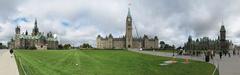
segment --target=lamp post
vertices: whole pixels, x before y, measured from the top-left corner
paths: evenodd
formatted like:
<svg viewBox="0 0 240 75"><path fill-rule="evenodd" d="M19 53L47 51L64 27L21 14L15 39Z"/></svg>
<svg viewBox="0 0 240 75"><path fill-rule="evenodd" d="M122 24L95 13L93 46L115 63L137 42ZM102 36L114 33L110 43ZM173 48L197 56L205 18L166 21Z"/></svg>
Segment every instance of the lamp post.
<svg viewBox="0 0 240 75"><path fill-rule="evenodd" d="M173 56L176 56L174 54L175 48L174 44L172 47L173 47Z"/></svg>
<svg viewBox="0 0 240 75"><path fill-rule="evenodd" d="M173 56L175 56L174 53L174 49L173 52Z"/></svg>

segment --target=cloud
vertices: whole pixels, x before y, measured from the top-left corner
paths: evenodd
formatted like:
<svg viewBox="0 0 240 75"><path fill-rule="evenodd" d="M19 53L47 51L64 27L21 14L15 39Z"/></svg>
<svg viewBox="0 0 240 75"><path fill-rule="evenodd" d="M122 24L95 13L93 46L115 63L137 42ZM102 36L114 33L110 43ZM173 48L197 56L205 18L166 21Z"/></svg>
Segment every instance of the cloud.
<svg viewBox="0 0 240 75"><path fill-rule="evenodd" d="M42 32L46 33L51 31L57 35L63 43L71 43L75 45L80 44L84 42L88 42L95 45L95 39L98 34L105 36L111 33L116 37L124 36L125 32L125 20L127 13L128 8L129 0L49 0L20 0L22 1L14 0L1 0L0 3L0 34L0 41L5 41L10 40L9 37L14 36L14 29L16 25L20 25L23 33L27 29L30 33L34 24L35 18L37 18L39 27ZM240 1L236 0L176 0L172 1L168 0L131 0L131 13L133 18L134 28L133 33L137 38L136 34L143 36L145 33L151 37L158 36L160 40L166 41L167 43L174 44L178 46L183 45L184 42L187 41L188 36L191 35L195 38L203 37L208 36L212 38L217 38L221 24L222 17L223 17L227 32L228 39L232 40L236 43L240 44L238 43L240 35L239 31L240 17Z"/></svg>
<svg viewBox="0 0 240 75"><path fill-rule="evenodd" d="M8 20L8 17L14 14L16 14L17 10L16 8L19 4L23 3L18 0L0 0L0 10L1 8L0 13L1 17L0 18L0 22L3 22ZM21 0L23 1L25 0Z"/></svg>

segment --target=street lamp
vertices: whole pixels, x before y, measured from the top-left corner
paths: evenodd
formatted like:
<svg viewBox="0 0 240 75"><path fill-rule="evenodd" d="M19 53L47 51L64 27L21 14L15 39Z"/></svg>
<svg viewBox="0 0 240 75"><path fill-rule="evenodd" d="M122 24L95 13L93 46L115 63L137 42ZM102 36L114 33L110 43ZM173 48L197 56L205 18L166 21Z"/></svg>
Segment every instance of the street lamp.
<svg viewBox="0 0 240 75"><path fill-rule="evenodd" d="M176 56L174 54L175 46L173 44L172 48L173 46L173 56Z"/></svg>
<svg viewBox="0 0 240 75"><path fill-rule="evenodd" d="M174 53L174 49L173 52L173 56L175 56Z"/></svg>

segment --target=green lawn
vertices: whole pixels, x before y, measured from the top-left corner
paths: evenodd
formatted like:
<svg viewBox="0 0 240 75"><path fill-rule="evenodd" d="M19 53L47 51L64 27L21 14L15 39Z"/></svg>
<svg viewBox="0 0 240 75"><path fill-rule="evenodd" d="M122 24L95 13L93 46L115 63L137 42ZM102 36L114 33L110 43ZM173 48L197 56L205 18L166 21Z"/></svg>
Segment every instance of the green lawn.
<svg viewBox="0 0 240 75"><path fill-rule="evenodd" d="M69 50L54 50L42 51L36 50L32 51L22 50L16 50L15 53L18 66L21 75L24 75L23 68L27 75L211 75L214 69L214 66L210 64L202 62L196 61L192 61L191 60L189 64L183 64L181 59L176 59L181 62L175 64L171 64L166 66L161 66L158 64L162 63L167 60L170 60L171 58L162 57L142 54L133 52L131 52L124 50ZM20 61L21 63L18 62Z"/></svg>

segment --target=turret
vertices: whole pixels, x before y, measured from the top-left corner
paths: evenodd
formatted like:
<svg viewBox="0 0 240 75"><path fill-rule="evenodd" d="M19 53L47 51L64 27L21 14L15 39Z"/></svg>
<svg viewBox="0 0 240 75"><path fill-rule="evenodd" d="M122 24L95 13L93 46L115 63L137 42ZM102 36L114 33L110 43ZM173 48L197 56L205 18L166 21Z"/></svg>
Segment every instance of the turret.
<svg viewBox="0 0 240 75"><path fill-rule="evenodd" d="M133 41L132 34L132 19L130 11L130 9L129 7L127 16L126 21L126 35L125 33L126 41L126 48L131 48L132 46L132 39Z"/></svg>
<svg viewBox="0 0 240 75"><path fill-rule="evenodd" d="M16 35L17 34L20 34L20 27L18 25L15 30Z"/></svg>
<svg viewBox="0 0 240 75"><path fill-rule="evenodd" d="M144 34L143 39L148 39L148 36Z"/></svg>
<svg viewBox="0 0 240 75"><path fill-rule="evenodd" d="M111 35L110 33L109 38L113 38L112 33Z"/></svg>
<svg viewBox="0 0 240 75"><path fill-rule="evenodd" d="M226 31L224 26L224 22L222 20L222 25L220 29L220 50L222 50L223 51L228 49L230 47L227 45L226 36Z"/></svg>
<svg viewBox="0 0 240 75"><path fill-rule="evenodd" d="M153 38L156 40L158 40L158 37L156 36Z"/></svg>
<svg viewBox="0 0 240 75"><path fill-rule="evenodd" d="M220 40L222 40L222 41L226 40L226 31L224 25L222 25L220 31Z"/></svg>
<svg viewBox="0 0 240 75"><path fill-rule="evenodd" d="M101 38L101 35L98 35L97 38Z"/></svg>
<svg viewBox="0 0 240 75"><path fill-rule="evenodd" d="M199 42L199 39L197 39L196 42Z"/></svg>
<svg viewBox="0 0 240 75"><path fill-rule="evenodd" d="M11 41L12 43L14 40L12 36Z"/></svg>
<svg viewBox="0 0 240 75"><path fill-rule="evenodd" d="M188 42L192 42L192 36L189 36L188 38Z"/></svg>
<svg viewBox="0 0 240 75"><path fill-rule="evenodd" d="M39 32L39 30L37 24L37 20L35 18L35 23L32 33L33 36L37 35Z"/></svg>
<svg viewBox="0 0 240 75"><path fill-rule="evenodd" d="M47 33L47 37L49 38L53 38L52 32L48 32L50 33Z"/></svg>
<svg viewBox="0 0 240 75"><path fill-rule="evenodd" d="M28 35L28 31L26 29L25 35Z"/></svg>

